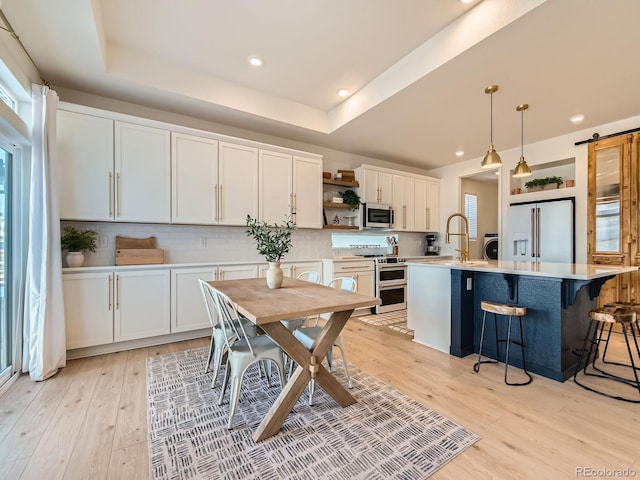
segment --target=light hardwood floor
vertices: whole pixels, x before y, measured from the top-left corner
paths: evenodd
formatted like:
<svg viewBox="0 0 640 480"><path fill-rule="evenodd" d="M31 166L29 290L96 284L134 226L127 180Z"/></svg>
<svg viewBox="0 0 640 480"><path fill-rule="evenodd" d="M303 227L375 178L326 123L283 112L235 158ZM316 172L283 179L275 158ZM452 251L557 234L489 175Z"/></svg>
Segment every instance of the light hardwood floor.
<svg viewBox="0 0 640 480"><path fill-rule="evenodd" d="M431 408L480 435L482 439L435 474L433 479L550 479L579 478L576 468L631 469L640 477L640 406L617 401L590 393L571 382L559 383L536 376L528 387L510 387L503 384L503 365L483 365L480 374L473 373L474 356L459 359L411 342L407 336L384 327L371 326L352 318L342 335L350 362ZM35 384L24 375L0 400L0 479L148 479L145 357L174 351L208 346L209 338L195 340L72 361L53 379Z"/></svg>

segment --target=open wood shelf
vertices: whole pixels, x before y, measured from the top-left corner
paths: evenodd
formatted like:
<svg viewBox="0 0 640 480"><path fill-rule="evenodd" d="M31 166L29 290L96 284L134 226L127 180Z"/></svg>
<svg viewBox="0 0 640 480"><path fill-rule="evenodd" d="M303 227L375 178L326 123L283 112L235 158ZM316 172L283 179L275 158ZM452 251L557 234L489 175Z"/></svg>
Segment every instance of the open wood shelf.
<svg viewBox="0 0 640 480"><path fill-rule="evenodd" d="M323 229L336 229L353 230L357 230L360 228L357 226L337 225L334 225L333 224L329 225L323 225Z"/></svg>
<svg viewBox="0 0 640 480"><path fill-rule="evenodd" d="M328 208L349 208L349 205L344 203L343 203L323 202L323 207Z"/></svg>
<svg viewBox="0 0 640 480"><path fill-rule="evenodd" d="M349 187L353 187L358 188L359 186L359 182L355 181L356 182L351 182L339 180L325 179L323 179L323 184L340 186Z"/></svg>

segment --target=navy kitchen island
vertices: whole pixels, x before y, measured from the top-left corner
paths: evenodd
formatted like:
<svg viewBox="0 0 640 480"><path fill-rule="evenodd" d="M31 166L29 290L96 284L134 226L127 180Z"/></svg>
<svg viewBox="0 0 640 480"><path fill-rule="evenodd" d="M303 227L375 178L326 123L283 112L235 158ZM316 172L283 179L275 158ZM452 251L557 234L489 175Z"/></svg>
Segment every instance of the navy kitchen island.
<svg viewBox="0 0 640 480"><path fill-rule="evenodd" d="M517 305L528 308L523 323L527 368L530 372L559 381L567 380L575 370L589 322L588 311L595 307L602 283L618 274L634 270L638 267L614 267L594 265L500 261L438 261L424 264L408 264L408 326L415 331L415 341L446 351L445 338L449 340L448 354L462 357L478 352L482 315L481 300ZM495 359L497 355L493 332L492 315L488 314L488 323L483 355ZM510 358L510 364L521 368L520 354L516 350ZM498 319L499 338L506 338L506 322ZM500 361L504 361L505 349L502 345ZM512 335L519 336L517 323Z"/></svg>

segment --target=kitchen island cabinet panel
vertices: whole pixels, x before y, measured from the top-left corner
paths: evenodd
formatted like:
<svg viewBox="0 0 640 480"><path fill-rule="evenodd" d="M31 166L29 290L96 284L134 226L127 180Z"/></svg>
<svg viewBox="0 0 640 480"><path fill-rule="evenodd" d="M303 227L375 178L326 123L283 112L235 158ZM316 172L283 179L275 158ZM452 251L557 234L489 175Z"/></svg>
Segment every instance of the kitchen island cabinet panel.
<svg viewBox="0 0 640 480"><path fill-rule="evenodd" d="M464 263L446 260L420 264L408 263L410 301L408 307L408 318L415 333L416 341L429 345L446 334L446 326L442 323L416 322L416 318L429 318L423 310L440 309L440 315L450 320L450 354L461 357L478 353L483 313L480 305L483 300L521 306L527 308L527 314L522 318L527 368L531 372L559 381L567 380L574 372L578 362L583 340L589 324L588 311L595 307L602 284L617 275L636 270L637 267L603 267L595 265L504 261L471 261ZM492 314L487 314L488 321L483 356L497 358ZM506 338L506 317L498 317L499 338ZM517 346L510 359L512 365L523 367ZM444 298L445 287L441 285L447 275L442 272L448 272L450 287L450 298ZM511 334L519 337L519 327L516 321ZM505 348L501 346L500 361L504 361ZM430 288L435 282L441 286Z"/></svg>

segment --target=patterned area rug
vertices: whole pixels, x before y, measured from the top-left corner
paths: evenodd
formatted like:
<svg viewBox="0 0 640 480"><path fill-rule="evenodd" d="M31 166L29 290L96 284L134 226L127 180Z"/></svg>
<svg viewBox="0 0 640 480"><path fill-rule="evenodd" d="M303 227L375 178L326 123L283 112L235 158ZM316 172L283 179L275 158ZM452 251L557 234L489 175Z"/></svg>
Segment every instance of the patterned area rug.
<svg viewBox="0 0 640 480"><path fill-rule="evenodd" d="M410 336L414 337L414 332L407 327L407 314L405 309L400 311L392 312L381 314L375 314L358 317L359 320L371 325L378 326L385 326L391 329Z"/></svg>
<svg viewBox="0 0 640 480"><path fill-rule="evenodd" d="M270 388L260 376L256 367L250 367L246 373L233 431L226 430L228 411L228 394L222 406L217 405L220 386L210 389L211 373L203 374L208 348L203 348L147 358L148 417L151 479L253 479L268 480L291 479L420 479L428 477L479 439L476 435L352 366L350 370L354 386L352 393L359 401L348 408L340 408L320 387L315 391L314 406L308 407L306 393L301 397L278 435L259 443L253 441L252 434L280 392L279 382L273 377ZM339 381L346 385L341 359L336 358L334 372Z"/></svg>

